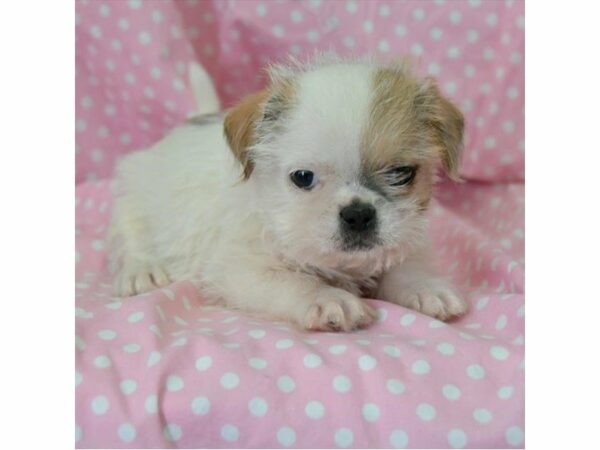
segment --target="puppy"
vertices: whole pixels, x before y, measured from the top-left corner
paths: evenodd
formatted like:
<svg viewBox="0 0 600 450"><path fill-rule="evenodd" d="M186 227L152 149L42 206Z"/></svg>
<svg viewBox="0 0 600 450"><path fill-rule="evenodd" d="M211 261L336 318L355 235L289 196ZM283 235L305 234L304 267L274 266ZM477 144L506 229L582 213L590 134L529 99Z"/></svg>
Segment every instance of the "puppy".
<svg viewBox="0 0 600 450"><path fill-rule="evenodd" d="M186 279L199 279L204 297L242 310L292 322L307 330L347 331L368 326L376 320L376 313L360 296L380 298L443 320L466 313L467 305L431 267L426 234L426 212L434 184L436 168L440 162L450 177L456 178L463 137L463 116L430 79L419 79L405 63L380 64L350 60L315 60L305 64L295 62L269 67L270 83L266 89L248 96L222 116L215 114L189 120L148 150L127 155L119 165L111 235L113 257L116 264L115 295L130 296Z"/></svg>

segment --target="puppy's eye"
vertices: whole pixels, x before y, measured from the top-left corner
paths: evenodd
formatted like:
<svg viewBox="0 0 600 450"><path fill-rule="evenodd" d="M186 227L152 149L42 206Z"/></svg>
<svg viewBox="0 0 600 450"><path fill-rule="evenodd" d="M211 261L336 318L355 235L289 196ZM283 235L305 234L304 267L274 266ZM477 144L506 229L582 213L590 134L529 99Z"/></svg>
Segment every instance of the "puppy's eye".
<svg viewBox="0 0 600 450"><path fill-rule="evenodd" d="M290 178L293 183L298 187L305 190L309 190L313 188L316 184L317 178L313 172L308 170L296 170L290 174Z"/></svg>
<svg viewBox="0 0 600 450"><path fill-rule="evenodd" d="M388 170L386 174L389 180L391 186L404 186L410 184L413 180L416 174L416 166L399 166Z"/></svg>

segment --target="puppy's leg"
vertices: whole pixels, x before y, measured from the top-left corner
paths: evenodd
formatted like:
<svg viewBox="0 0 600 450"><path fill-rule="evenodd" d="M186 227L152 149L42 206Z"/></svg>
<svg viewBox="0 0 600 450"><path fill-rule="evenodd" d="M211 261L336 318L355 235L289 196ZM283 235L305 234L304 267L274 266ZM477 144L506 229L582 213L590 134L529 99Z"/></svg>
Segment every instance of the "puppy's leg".
<svg viewBox="0 0 600 450"><path fill-rule="evenodd" d="M228 274L223 272L215 279L211 283L229 306L271 317L290 321L307 330L338 331L348 331L369 326L375 321L377 316L375 310L362 300L350 292L327 285L317 277L284 269L274 270L249 270L247 266L243 267L228 268Z"/></svg>
<svg viewBox="0 0 600 450"><path fill-rule="evenodd" d="M440 277L431 266L429 253L423 251L410 257L402 263L392 268L384 274L380 282L378 293L379 298L413 309L441 320L446 320L463 315L468 309L467 303L459 297L449 282Z"/></svg>
<svg viewBox="0 0 600 450"><path fill-rule="evenodd" d="M143 219L134 215L133 210L127 211L120 203L120 198L115 203L115 210L109 236L111 243L111 262L112 270L115 274L113 289L113 296L126 297L142 293L168 285L170 281L168 274L154 259L150 254L148 240L146 236L144 223Z"/></svg>

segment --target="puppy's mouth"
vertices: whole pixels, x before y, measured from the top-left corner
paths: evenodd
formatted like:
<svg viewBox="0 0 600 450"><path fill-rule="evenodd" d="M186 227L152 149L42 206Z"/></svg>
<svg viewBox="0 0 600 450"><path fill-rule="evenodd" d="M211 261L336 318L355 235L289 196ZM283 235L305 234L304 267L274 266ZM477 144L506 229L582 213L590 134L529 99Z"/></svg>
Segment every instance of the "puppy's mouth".
<svg viewBox="0 0 600 450"><path fill-rule="evenodd" d="M340 234L339 245L340 249L345 252L355 252L368 251L374 249L374 248L383 244L382 240L379 237L376 232L371 232L363 234L353 233L349 233L342 230Z"/></svg>

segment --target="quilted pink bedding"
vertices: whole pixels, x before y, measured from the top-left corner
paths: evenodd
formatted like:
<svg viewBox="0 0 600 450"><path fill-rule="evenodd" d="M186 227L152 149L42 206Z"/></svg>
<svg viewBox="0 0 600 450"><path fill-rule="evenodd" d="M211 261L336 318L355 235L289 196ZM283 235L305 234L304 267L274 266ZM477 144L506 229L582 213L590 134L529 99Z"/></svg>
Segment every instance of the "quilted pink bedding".
<svg viewBox="0 0 600 450"><path fill-rule="evenodd" d="M523 119L524 9L522 1L382 1L232 1L77 0L76 5L77 108L76 137L76 447L169 447L391 447L396 448L461 447L524 447L524 126ZM299 332L290 325L255 319L236 312L203 305L202 294L190 281L130 299L112 299L106 264L105 236L112 203L109 187L115 161L120 155L151 144L195 108L185 72L190 61L200 61L209 71L226 106L263 84L258 68L289 53L303 58L315 49L331 49L342 55L373 53L384 59L400 54L413 54L423 71L438 78L443 90L461 106L467 119L467 139L462 171L466 184L440 183L430 214L430 230L441 270L463 288L472 310L462 319L447 325L396 305L369 299L379 312L379 322L368 330L347 334Z"/></svg>

